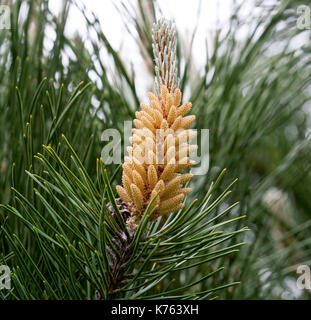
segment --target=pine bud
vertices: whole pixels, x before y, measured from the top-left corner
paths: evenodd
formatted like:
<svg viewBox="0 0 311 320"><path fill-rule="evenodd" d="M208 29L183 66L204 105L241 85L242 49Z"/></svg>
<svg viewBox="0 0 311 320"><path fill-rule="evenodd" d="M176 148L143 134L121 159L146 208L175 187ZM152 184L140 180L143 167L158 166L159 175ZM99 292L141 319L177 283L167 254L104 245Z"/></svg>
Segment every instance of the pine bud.
<svg viewBox="0 0 311 320"><path fill-rule="evenodd" d="M150 105L140 103L141 110L135 113L134 126L130 139L131 147L127 148L129 155L124 158L122 181L123 187L117 186L117 191L119 195L127 205L131 213L131 228L139 222L148 205L153 200L152 207L154 211L153 220L160 215L171 213L182 208L185 195L191 192L191 188L183 188L184 184L192 178L192 174L180 172L191 167L195 163L189 159L189 154L197 149L197 145L190 145L190 140L196 136L195 131L188 129L195 119L195 115L185 116L190 112L192 105L189 101L181 105L182 95L178 85L176 57L176 31L174 23L161 18L158 23L153 26L153 51L155 59L155 93L148 93Z"/></svg>

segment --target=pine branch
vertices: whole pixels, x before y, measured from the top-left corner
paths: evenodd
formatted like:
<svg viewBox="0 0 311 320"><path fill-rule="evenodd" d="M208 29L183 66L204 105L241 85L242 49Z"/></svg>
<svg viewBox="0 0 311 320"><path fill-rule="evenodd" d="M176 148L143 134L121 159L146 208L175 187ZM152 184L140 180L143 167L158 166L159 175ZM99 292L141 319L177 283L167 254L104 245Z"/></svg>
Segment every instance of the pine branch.
<svg viewBox="0 0 311 320"><path fill-rule="evenodd" d="M151 47L152 23L162 6L150 1L153 14L144 20L143 9L135 10L135 3L125 22L142 51L150 56L145 60L149 76L138 73L134 64L132 75L127 69L129 57L114 49L109 40L110 29L102 28L97 17L82 6L77 6L87 26L86 35L70 37L62 32L68 27L68 12L73 4L69 1L60 13L60 19L53 16L48 1L44 0L40 5L24 1L14 2L10 5L13 29L0 32L1 51L0 56L0 264L10 265L13 291L0 291L0 299L96 299L96 291L103 300L109 297L109 275L116 251L121 211L113 216L106 206L106 202L118 202L114 194L114 185L121 182L117 166L109 165L105 176L103 165L97 158L104 144L97 138L104 130L113 127L123 132L122 122L134 117L137 106L136 76L154 77L153 58L158 69L155 95L159 98L161 84L176 87L191 92L192 114L196 116L196 129L210 128L210 169L207 175L192 180L192 191L184 202L185 208L151 221L152 211L141 211L141 219L131 244L132 254L114 298L135 299L212 299L218 296L223 299L277 299L285 297L309 299L311 294L305 289L299 297L286 286L288 279L296 280L296 264L309 264L311 196L307 186L311 185L309 129L306 107L310 101L310 49L299 39L306 39L308 31L297 28L297 1L286 1L278 4L256 1L256 7L247 16L240 12L245 6L234 8L228 27L206 32L208 52L202 49L202 55L209 57L198 64L193 54L194 46L178 31L181 44L176 49L158 41L155 47ZM173 24L165 29L155 28L154 37L173 40ZM222 192L236 176L241 180L231 194ZM215 188L209 186L225 166L228 171ZM247 212L247 220L252 229L245 237L244 220L238 218ZM174 75L174 50L181 79L180 84ZM55 30L53 42L42 32L32 31ZM103 47L113 57L107 61L101 56ZM248 247L235 254L245 240ZM60 137L62 133L67 137L71 147ZM137 17L136 12L142 13L142 18ZM83 89L90 81L94 84Z"/></svg>
<svg viewBox="0 0 311 320"><path fill-rule="evenodd" d="M130 281L131 281L125 271L128 263L131 257L133 250L131 243L133 239L133 236L127 236L124 232L120 231L123 233L116 238L112 237L112 241L116 246L118 250L116 254L115 254L110 250L109 254L111 255L113 263L110 266L110 276L108 281L109 289L108 299L113 299L120 291L121 287L125 285Z"/></svg>
<svg viewBox="0 0 311 320"><path fill-rule="evenodd" d="M112 263L108 266L110 267L109 274L108 284L109 288L108 299L113 299L119 292L121 287L125 285L129 281L128 276L125 271L126 271L127 264L131 257L133 250L131 245L134 237L134 233L127 234L119 227L117 233L112 234L111 239L117 250L114 252L110 249L107 250L112 259ZM117 198L116 202L121 213L125 223L130 216L130 213L126 205L121 198ZM114 219L116 219L116 213L111 203L107 203L107 207Z"/></svg>

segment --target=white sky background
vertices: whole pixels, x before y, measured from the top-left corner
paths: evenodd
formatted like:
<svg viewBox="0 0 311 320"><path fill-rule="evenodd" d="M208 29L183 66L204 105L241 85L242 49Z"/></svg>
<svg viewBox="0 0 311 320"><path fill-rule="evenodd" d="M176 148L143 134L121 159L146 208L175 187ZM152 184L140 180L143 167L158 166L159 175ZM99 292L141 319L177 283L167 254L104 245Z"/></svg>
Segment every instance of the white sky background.
<svg viewBox="0 0 311 320"><path fill-rule="evenodd" d="M118 0L77 0L86 6L88 10L95 12L101 23L105 34L115 49L119 47L121 43L125 40L128 34L119 13L112 2L118 2ZM172 19L176 22L177 29L186 34L190 34L197 22L197 16L200 0L157 0L165 17ZM222 23L228 19L230 15L233 1L231 0L202 0L201 5L199 25L196 38L206 38L206 30L215 28L216 24ZM83 18L80 12L76 9L72 9L69 16L68 26L66 32L73 35L78 30L81 34L85 33L85 28L81 23ZM62 4L62 0L54 0L49 3L50 10L56 14L60 11ZM135 5L138 2L135 0L127 0L124 2Z"/></svg>
<svg viewBox="0 0 311 320"><path fill-rule="evenodd" d="M182 34L185 41L190 43L192 33L196 25L198 26L193 45L193 61L195 61L197 69L203 67L206 60L206 41L211 33L216 27L220 27L226 23L230 17L233 1L229 0L157 0L165 18L166 17L175 21L178 31ZM137 75L145 73L145 66L140 55L137 45L132 37L128 34L121 16L113 4L117 0L77 0L86 6L87 10L93 11L97 16L102 26L103 31L114 49L118 51L125 60L128 68L132 64ZM66 35L73 36L77 31L84 37L87 45L86 30L85 24L81 23L84 19L80 11L73 6L68 17L67 27L65 31ZM147 82L145 76L137 76L136 79L137 88L140 99L151 84L153 80L149 78ZM48 4L51 10L56 16L62 7L62 0L54 0ZM125 3L136 5L136 0L126 0ZM52 40L49 45L49 49L52 49L53 43ZM53 35L46 35L53 40ZM109 59L103 55L104 60ZM198 10L200 13L198 21ZM201 2L200 11L199 8Z"/></svg>
<svg viewBox="0 0 311 320"><path fill-rule="evenodd" d="M182 38L183 44L185 48L190 44L193 31L197 25L192 52L192 60L195 64L195 68L202 71L206 61L206 42L208 45L209 53L211 55L213 39L213 30L226 28L228 22L232 12L234 0L157 0L163 14L167 18L175 21L177 29ZM99 20L103 31L112 46L121 56L125 62L125 66L129 71L132 65L136 75L135 80L138 96L141 99L145 98L148 90L153 89L153 80L146 71L146 65L142 59L138 46L133 38L128 32L124 24L124 20L116 8L114 4L120 4L121 0L76 0L78 4L82 3L86 7L87 11L94 12ZM76 32L79 32L83 39L87 48L89 39L86 30L85 20L81 12L75 6L71 6L65 32L67 36L73 37ZM244 18L245 23L236 35L238 38L243 39L250 31L253 21L252 17L263 15L259 9L254 10L254 4L255 0L235 0L236 3L243 3L239 15ZM102 43L100 55L102 61L109 71L110 75L114 74L112 67L111 58L107 54ZM62 6L63 0L49 0L49 9L57 16L60 11ZM48 51L52 50L55 37L55 31L47 29L46 36L51 39L45 41L45 47ZM137 0L124 0L125 5L130 6L137 6ZM96 74L89 73L90 78L100 86L100 81L96 81ZM301 39L293 42L294 47L299 47L303 41ZM276 0L266 0L266 4L275 3ZM188 99L187 88L184 94L185 99ZM271 50L276 50L272 45ZM66 63L66 56L63 61Z"/></svg>

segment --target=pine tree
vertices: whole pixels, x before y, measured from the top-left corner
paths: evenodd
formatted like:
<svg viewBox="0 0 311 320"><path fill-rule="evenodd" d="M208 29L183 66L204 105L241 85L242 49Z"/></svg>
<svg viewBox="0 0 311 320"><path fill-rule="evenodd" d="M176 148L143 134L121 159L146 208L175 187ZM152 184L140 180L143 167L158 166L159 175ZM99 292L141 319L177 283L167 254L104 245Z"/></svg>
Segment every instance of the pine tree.
<svg viewBox="0 0 311 320"><path fill-rule="evenodd" d="M310 145L306 107L310 100L310 50L308 45L293 44L293 40L303 36L309 39L311 33L296 27L298 1L282 1L277 5L259 1L255 10L247 17L241 14L242 7L236 7L227 29L211 32L205 69L198 69L191 55L192 43L169 22L162 18L156 1L137 1L136 8L116 1L116 6L128 27L131 22L137 33L133 34L150 74L141 75L133 73L129 62L110 42L96 15L87 11L81 2L65 1L58 18L51 12L47 0L37 1L16 0L11 3L11 30L0 30L0 151L0 265L7 265L11 268L12 290L0 290L0 299L216 299L275 299L296 297L286 284L297 279L296 265L309 263L310 223ZM131 119L135 124L130 147L122 165L103 163L100 155L105 143L100 138L104 129L115 128L123 134L123 121ZM197 129L209 128L210 167L205 176L191 176L194 165L189 154L197 147L189 141L196 135L190 127ZM69 38L64 31L68 25L69 10L74 7L81 11L87 26L88 45L79 34ZM147 91L142 98L137 92L137 77L155 78L153 93L148 95L149 105L139 103L147 99ZM156 129L173 129L158 144L163 150L163 163L156 162L154 148L157 143ZM148 163L137 163L138 147L151 151ZM55 38L50 50L47 36L38 30L55 30ZM109 64L102 60L103 47L109 55ZM247 25L249 33L242 39L238 36ZM298 298L310 298L310 293L305 289ZM185 138L182 158L179 147L181 138ZM185 101L181 94L186 92L191 102ZM187 160L180 166L180 158Z"/></svg>

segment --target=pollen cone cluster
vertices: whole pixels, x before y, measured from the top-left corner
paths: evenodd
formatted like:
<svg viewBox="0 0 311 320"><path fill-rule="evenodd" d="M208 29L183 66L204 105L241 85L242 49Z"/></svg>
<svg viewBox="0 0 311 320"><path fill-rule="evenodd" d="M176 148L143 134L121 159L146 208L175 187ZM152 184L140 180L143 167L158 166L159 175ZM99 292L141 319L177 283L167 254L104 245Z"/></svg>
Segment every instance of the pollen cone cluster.
<svg viewBox="0 0 311 320"><path fill-rule="evenodd" d="M155 219L161 215L167 214L173 212L182 208L185 195L191 192L191 188L185 188L184 184L194 176L190 173L181 173L186 169L191 167L195 162L189 159L189 154L197 149L197 145L192 145L188 142L196 136L196 131L188 129L195 119L194 115L186 116L192 106L190 102L186 102L181 105L181 91L177 88L172 92L163 84L160 93L158 97L151 93L148 94L150 106L141 103L141 111L137 111L134 123L135 129L132 130L132 135L130 139L131 146L127 148L128 154L123 165L122 186L117 186L116 188L119 195L127 205L132 216L138 222L153 198L152 207L157 206L152 218Z"/></svg>

